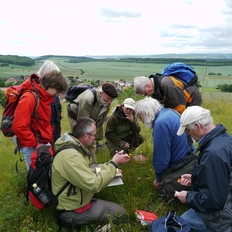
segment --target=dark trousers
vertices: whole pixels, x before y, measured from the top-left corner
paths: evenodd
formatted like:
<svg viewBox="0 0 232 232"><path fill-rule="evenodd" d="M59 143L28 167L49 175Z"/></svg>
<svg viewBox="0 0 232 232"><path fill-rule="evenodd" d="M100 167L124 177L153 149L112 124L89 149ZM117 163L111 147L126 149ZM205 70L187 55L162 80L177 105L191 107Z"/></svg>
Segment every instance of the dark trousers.
<svg viewBox="0 0 232 232"><path fill-rule="evenodd" d="M99 199L97 199L91 202L92 204L91 208L86 211L82 213L77 213L73 211L64 211L60 212L60 220L64 222L70 224L74 227L78 227L79 226L88 224L92 222L96 222L104 224L109 222L109 216L113 221L118 220L125 215L125 210L123 207L116 203L103 200Z"/></svg>

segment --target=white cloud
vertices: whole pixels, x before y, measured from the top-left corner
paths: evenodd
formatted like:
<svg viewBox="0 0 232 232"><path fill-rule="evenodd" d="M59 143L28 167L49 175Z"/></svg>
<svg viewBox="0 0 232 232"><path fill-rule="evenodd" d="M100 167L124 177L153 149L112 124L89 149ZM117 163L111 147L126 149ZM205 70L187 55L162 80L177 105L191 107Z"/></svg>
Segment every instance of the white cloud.
<svg viewBox="0 0 232 232"><path fill-rule="evenodd" d="M23 0L19 1L15 0L4 1L5 4L1 6L0 23L0 54L11 54L31 56L37 56L50 54L57 55L72 55L76 56L87 55L128 55L151 54L174 53L186 53L190 52L201 53L205 52L214 53L218 52L227 53L232 53L232 38L231 34L232 20L232 4L231 0L191 0L164 0L160 1L148 0L139 1L111 0L88 0L84 1L76 0L69 0L63 1L59 0L39 1Z"/></svg>

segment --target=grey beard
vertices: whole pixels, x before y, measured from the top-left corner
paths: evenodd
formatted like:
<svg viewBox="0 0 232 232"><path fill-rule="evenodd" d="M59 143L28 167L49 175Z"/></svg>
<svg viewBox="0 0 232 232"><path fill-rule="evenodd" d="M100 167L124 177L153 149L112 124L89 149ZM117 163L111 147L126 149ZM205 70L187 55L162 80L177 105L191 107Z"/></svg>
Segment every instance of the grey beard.
<svg viewBox="0 0 232 232"><path fill-rule="evenodd" d="M106 102L101 99L100 100L102 105L106 107L109 106L109 103Z"/></svg>

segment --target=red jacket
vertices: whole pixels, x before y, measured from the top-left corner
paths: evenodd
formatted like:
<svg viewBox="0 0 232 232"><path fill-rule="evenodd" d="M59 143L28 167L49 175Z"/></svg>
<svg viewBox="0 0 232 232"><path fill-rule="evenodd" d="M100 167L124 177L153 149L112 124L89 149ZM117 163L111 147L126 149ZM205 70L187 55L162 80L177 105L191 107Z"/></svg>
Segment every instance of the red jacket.
<svg viewBox="0 0 232 232"><path fill-rule="evenodd" d="M32 85L33 84L37 90L37 94L39 97L38 105L36 110L38 118L38 123L33 115L36 103L34 94L28 91L23 94L20 99L17 107L14 114L14 118L12 127L15 134L18 138L20 143L20 148L27 147L36 147L38 143L53 143L53 127L51 123L51 115L52 113L51 108L51 104L54 100L52 96L44 89L40 86L38 81L39 77L33 73L22 85L22 89L36 91Z"/></svg>

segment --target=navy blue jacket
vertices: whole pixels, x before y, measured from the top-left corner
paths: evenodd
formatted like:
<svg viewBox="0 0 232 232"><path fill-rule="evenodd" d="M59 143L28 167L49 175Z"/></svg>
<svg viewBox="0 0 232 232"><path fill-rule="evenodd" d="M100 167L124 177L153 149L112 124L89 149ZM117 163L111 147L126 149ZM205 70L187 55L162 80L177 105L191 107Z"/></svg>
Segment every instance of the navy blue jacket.
<svg viewBox="0 0 232 232"><path fill-rule="evenodd" d="M199 141L199 149L200 153L192 173L192 191L187 192L187 202L189 203L190 207L194 209L204 222L210 229L210 231L221 231L223 232L232 231L232 176L231 172L232 160L232 136L226 133L226 129L223 125L219 124Z"/></svg>

